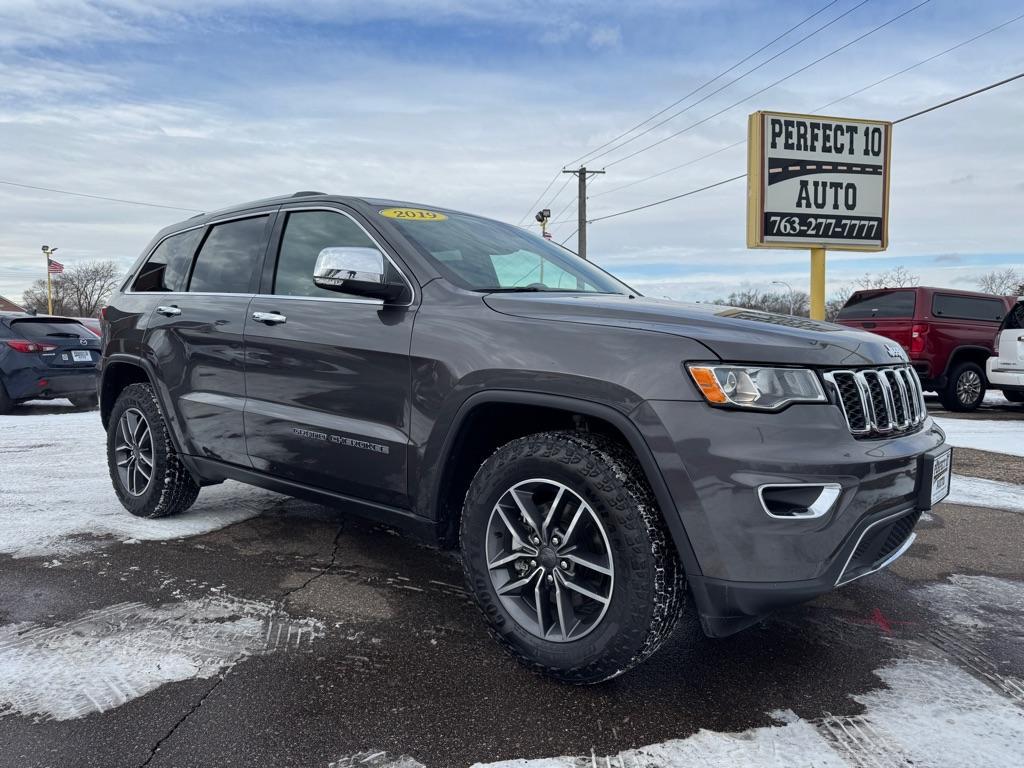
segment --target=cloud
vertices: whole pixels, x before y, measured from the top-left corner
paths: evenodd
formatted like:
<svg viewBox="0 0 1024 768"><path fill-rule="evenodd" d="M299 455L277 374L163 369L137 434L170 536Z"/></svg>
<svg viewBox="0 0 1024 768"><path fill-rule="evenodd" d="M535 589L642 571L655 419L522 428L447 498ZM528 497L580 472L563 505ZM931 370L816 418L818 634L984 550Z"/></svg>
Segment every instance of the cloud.
<svg viewBox="0 0 1024 768"><path fill-rule="evenodd" d="M588 44L592 49L613 48L619 47L621 43L621 29L617 26L599 26L590 31L588 40Z"/></svg>
<svg viewBox="0 0 1024 768"><path fill-rule="evenodd" d="M517 222L564 163L605 142L719 73L799 19L801 10L726 4L643 2L624 6L611 0L559 3L450 0L428 6L409 0L299 4L214 0L197 6L180 0L56 0L46 3L12 0L0 6L0 179L207 210L250 199L307 188L420 200ZM1017 209L1024 169L1017 127L1024 123L1020 85L1004 87L896 127L889 252L879 254L829 254L831 282L906 262L936 281L958 281L1005 262L1019 265ZM634 150L697 123L682 134L619 165L624 149L596 160L609 171L591 183L590 217L603 216L713 183L746 169L742 147L684 166L688 162L745 137L747 113L760 108L810 110L1012 16L1009 6L997 3L967 12L955 3L937 7L866 39L839 56L706 122L699 122L831 48L801 45L738 83L728 85L744 68L715 83L725 90L629 146ZM629 278L673 283L683 294L693 275L708 292L732 289L737 281L806 280L806 252L745 249L745 183L740 182L590 226L590 256ZM129 263L157 229L188 214L64 197L0 185L0 292L16 298L39 271L39 243L57 244L68 262L106 256ZM895 117L1004 77L1000 63L1016 53L1014 31L1010 28L833 107L838 114ZM847 16L837 42L855 37L873 24L867 10ZM539 204L574 215L572 184L550 205L561 179ZM554 236L573 245L571 221L554 225ZM615 188L679 165L685 167L624 189Z"/></svg>

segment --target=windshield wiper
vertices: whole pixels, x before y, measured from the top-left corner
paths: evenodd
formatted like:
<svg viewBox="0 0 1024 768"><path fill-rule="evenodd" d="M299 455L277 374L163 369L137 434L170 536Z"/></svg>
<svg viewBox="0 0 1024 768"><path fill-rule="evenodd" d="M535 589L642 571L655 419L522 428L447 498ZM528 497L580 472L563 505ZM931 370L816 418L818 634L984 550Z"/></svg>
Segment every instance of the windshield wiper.
<svg viewBox="0 0 1024 768"><path fill-rule="evenodd" d="M503 287L483 288L473 289L478 292L499 293L533 292L548 292L548 289L529 286L516 286L512 287Z"/></svg>
<svg viewBox="0 0 1024 768"><path fill-rule="evenodd" d="M79 334L71 332L52 332L47 334L47 337L72 338L82 338Z"/></svg>

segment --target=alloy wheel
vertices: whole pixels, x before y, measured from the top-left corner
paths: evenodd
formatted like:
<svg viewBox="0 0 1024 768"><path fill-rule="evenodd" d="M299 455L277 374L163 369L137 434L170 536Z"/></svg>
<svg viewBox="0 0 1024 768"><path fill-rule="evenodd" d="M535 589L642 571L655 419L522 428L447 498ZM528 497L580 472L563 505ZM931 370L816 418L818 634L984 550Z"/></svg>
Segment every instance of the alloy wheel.
<svg viewBox="0 0 1024 768"><path fill-rule="evenodd" d="M977 401L980 395L982 386L981 378L975 370L967 370L958 378L956 386L957 397L963 405L969 405Z"/></svg>
<svg viewBox="0 0 1024 768"><path fill-rule="evenodd" d="M121 416L118 423L115 444L115 458L118 476L124 489L133 496L141 496L148 488L153 474L154 454L150 425L141 411L135 408L129 408Z"/></svg>
<svg viewBox="0 0 1024 768"><path fill-rule="evenodd" d="M535 636L551 642L566 642L580 639L595 629L603 618L610 603L614 584L614 565L607 536L597 514L585 500L566 485L550 479L530 479L518 483L504 492L491 512L487 528L486 556L491 583L502 604L519 625Z"/></svg>

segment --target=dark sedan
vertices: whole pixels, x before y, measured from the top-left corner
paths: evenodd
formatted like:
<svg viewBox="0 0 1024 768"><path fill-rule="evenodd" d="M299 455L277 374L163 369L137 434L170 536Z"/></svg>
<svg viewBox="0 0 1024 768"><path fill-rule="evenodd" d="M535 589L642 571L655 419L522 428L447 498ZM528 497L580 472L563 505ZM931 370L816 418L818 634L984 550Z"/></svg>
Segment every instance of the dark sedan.
<svg viewBox="0 0 1024 768"><path fill-rule="evenodd" d="M96 405L96 382L100 345L100 338L75 319L49 316L34 316L18 313L1 313L0 318L0 414L9 412L17 403L29 400L67 398L76 406L86 407Z"/></svg>

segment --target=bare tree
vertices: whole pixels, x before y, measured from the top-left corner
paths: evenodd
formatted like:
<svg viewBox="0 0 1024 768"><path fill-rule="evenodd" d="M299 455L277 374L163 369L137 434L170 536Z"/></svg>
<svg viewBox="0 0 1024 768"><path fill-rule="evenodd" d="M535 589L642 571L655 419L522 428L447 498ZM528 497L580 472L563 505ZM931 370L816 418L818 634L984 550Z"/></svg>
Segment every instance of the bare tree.
<svg viewBox="0 0 1024 768"><path fill-rule="evenodd" d="M829 296L826 301L825 308L826 320L833 322L838 318L839 313L849 299L855 289L850 285L846 285L835 289Z"/></svg>
<svg viewBox="0 0 1024 768"><path fill-rule="evenodd" d="M790 299L792 298L793 315L808 317L809 311L809 295L802 291L794 291L791 297L788 291L777 292L767 291L763 292L755 289L745 289L730 294L727 298L714 300L712 303L780 314L790 314Z"/></svg>
<svg viewBox="0 0 1024 768"><path fill-rule="evenodd" d="M63 273L52 276L51 283L54 314L81 317L96 317L121 280L121 271L115 261L95 261L68 266ZM48 312L46 279L39 279L23 295L22 305L28 310L44 313Z"/></svg>
<svg viewBox="0 0 1024 768"><path fill-rule="evenodd" d="M1013 268L1007 268L1000 270L994 270L980 276L977 281L978 286L980 291L1001 296L1012 295L1020 295L1024 287L1024 273Z"/></svg>
<svg viewBox="0 0 1024 768"><path fill-rule="evenodd" d="M912 274L901 264L891 269L874 275L867 273L861 278L856 281L857 288L864 289L896 288L916 286L919 281L919 276Z"/></svg>

